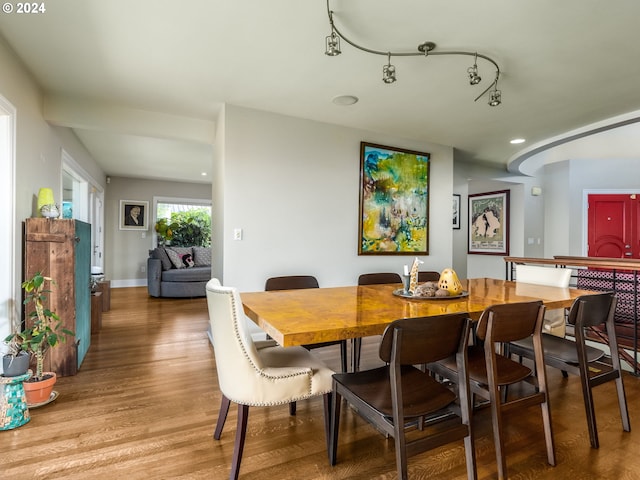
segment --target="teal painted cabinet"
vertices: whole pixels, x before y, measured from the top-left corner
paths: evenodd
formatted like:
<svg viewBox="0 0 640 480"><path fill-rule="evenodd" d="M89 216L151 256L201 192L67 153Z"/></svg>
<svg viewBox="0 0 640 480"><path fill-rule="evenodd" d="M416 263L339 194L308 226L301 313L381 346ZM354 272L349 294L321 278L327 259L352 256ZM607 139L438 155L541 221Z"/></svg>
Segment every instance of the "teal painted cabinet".
<svg viewBox="0 0 640 480"><path fill-rule="evenodd" d="M64 219L30 218L24 221L24 278L29 278L39 271L55 281L48 296L50 310L55 311L63 322L64 327L75 332L75 339L70 339L48 352L45 368L62 376L76 374L89 348L91 339L90 293L91 233L90 224L76 220Z"/></svg>

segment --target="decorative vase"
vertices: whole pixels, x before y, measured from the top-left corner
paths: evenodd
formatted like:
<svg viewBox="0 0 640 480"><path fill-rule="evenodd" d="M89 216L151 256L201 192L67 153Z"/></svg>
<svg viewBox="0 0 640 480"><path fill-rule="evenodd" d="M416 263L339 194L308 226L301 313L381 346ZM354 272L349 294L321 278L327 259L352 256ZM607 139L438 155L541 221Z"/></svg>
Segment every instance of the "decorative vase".
<svg viewBox="0 0 640 480"><path fill-rule="evenodd" d="M40 212L43 217L48 218L55 218L59 217L60 214L58 206L55 204L45 204L40 208Z"/></svg>
<svg viewBox="0 0 640 480"><path fill-rule="evenodd" d="M23 375L27 372L28 368L29 368L30 356L27 352L20 351L17 356L9 355L3 355L3 375L6 377L13 377Z"/></svg>
<svg viewBox="0 0 640 480"><path fill-rule="evenodd" d="M35 381L32 379L24 382L24 386L27 403L29 406L43 403L49 400L55 384L57 380L55 372L43 372L43 380L39 381Z"/></svg>

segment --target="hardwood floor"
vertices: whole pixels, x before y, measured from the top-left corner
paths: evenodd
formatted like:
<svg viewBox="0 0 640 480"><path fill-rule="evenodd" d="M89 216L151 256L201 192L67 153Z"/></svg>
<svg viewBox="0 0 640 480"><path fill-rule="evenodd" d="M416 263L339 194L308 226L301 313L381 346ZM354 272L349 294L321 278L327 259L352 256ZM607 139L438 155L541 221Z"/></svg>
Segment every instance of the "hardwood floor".
<svg viewBox="0 0 640 480"><path fill-rule="evenodd" d="M103 329L94 337L88 354L77 376L59 378L56 388L60 395L54 403L31 411L31 421L18 429L0 432L0 479L20 478L25 479L228 479L235 431L236 410L233 405L220 442L212 438L220 400L212 348L205 333L208 321L205 299L181 300L148 298L146 288L111 289L111 311L103 313ZM596 388L596 406L601 448L591 450L578 378L563 379L559 372L549 369L551 398L558 466L547 466L539 408L531 407L531 416L506 418L507 456L509 477L521 479L640 479L640 427L636 424L640 410L640 379L629 375L624 376L632 424L632 433L623 433L613 383ZM288 406L250 409L247 439L240 475L242 479L396 479L394 446L348 408L343 408L337 466L328 466L322 419L322 399L298 402L297 416L288 416ZM462 441L408 459L411 479L466 479ZM486 408L474 415L479 479L497 478L489 412ZM364 342L362 365L365 369L378 363L375 341ZM338 348L315 350L334 368L339 368Z"/></svg>

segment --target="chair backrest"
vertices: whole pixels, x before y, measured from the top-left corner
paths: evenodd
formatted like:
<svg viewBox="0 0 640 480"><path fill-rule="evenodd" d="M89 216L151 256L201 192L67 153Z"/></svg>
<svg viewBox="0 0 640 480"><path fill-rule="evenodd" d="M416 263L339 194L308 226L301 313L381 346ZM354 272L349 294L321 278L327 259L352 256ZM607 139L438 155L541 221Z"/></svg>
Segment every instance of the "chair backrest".
<svg viewBox="0 0 640 480"><path fill-rule="evenodd" d="M213 277L206 285L207 302L218 378L221 392L228 398L239 403L245 403L251 400L250 394L260 376L263 366L245 321L240 296L235 288L221 286L219 281Z"/></svg>
<svg viewBox="0 0 640 480"><path fill-rule="evenodd" d="M379 354L382 361L389 363L391 359L394 331L401 330L401 344L398 362L403 365L425 364L444 359L457 353L460 348L465 348L468 342L470 323L467 313L457 313L436 316L402 319L394 321L385 328L379 350Z"/></svg>
<svg viewBox="0 0 640 480"><path fill-rule="evenodd" d="M569 312L568 323L580 327L598 326L613 318L617 302L614 292L603 292L603 293L581 296L575 299Z"/></svg>
<svg viewBox="0 0 640 480"><path fill-rule="evenodd" d="M493 305L484 310L477 325L476 335L479 339L494 342L509 342L525 338L533 334L542 329L545 308L541 300L540 301L526 302Z"/></svg>
<svg viewBox="0 0 640 480"><path fill-rule="evenodd" d="M440 273L436 271L419 271L418 274L418 281L421 282L435 281L435 282L439 281L440 277Z"/></svg>
<svg viewBox="0 0 640 480"><path fill-rule="evenodd" d="M300 289L315 288L319 288L319 284L317 280L314 276L304 275L296 275L292 276L281 276L268 278L265 284L265 291L287 290Z"/></svg>
<svg viewBox="0 0 640 480"><path fill-rule="evenodd" d="M516 265L516 281L525 283L541 285L554 286L564 288L568 288L573 269L561 268L554 268L529 265Z"/></svg>
<svg viewBox="0 0 640 480"><path fill-rule="evenodd" d="M564 288L568 287L572 273L572 269L564 268L556 268L528 265L516 265L516 281L519 282L542 285L554 286Z"/></svg>
<svg viewBox="0 0 640 480"><path fill-rule="evenodd" d="M391 272L383 272L379 273L375 273L361 274L358 278L358 285L371 285L380 284L397 283L401 283L402 280L399 274Z"/></svg>

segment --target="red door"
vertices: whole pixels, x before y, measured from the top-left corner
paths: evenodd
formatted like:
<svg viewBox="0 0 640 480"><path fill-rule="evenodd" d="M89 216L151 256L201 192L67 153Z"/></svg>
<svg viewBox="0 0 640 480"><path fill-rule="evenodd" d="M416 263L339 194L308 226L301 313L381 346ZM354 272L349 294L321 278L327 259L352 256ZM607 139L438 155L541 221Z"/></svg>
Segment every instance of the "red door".
<svg viewBox="0 0 640 480"><path fill-rule="evenodd" d="M588 256L616 258L640 258L640 195L632 194L607 194L603 195L588 195Z"/></svg>

